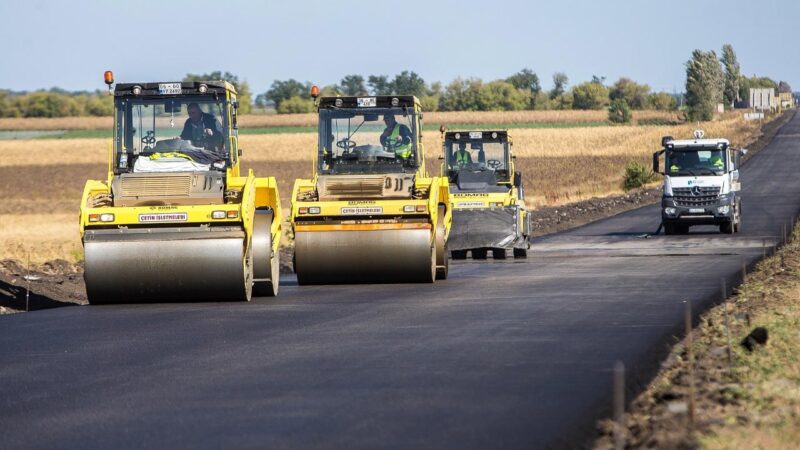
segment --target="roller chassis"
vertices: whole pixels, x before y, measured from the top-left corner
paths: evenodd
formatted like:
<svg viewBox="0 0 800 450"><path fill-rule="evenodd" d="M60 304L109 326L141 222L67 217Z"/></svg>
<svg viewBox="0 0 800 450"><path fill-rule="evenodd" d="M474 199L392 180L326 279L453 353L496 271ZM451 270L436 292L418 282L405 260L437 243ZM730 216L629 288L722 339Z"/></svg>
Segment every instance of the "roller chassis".
<svg viewBox="0 0 800 450"><path fill-rule="evenodd" d="M115 127L115 142L109 148L109 171L107 180L87 180L81 203L80 228L84 250L87 297L91 304L168 301L248 301L255 295L277 296L279 281L278 273L281 224L281 210L276 181L273 177L255 177L251 170L245 177L239 175L238 138L235 132L235 88L226 82L168 83L181 86L180 92L167 95L159 94L159 83L119 84L115 90L116 108L121 108L129 98L158 102L191 102L194 95L213 95L227 108L224 122L230 156L223 168L217 169L223 176L205 177L199 172L172 172L167 175L140 173L121 182L122 176L131 168L120 166L120 154L136 157L118 134L123 127ZM200 179L203 192L173 193L165 196L166 188L184 179ZM207 180L219 180L218 195Z"/></svg>

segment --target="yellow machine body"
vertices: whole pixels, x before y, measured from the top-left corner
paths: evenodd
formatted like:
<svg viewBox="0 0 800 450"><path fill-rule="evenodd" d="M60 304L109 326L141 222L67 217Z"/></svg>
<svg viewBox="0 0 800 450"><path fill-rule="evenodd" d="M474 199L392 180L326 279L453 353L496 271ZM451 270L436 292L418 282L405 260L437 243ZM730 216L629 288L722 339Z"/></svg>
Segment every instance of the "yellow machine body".
<svg viewBox="0 0 800 450"><path fill-rule="evenodd" d="M157 301L248 301L252 295L276 295L279 283L279 251L281 227L281 209L276 180L272 177L255 177L252 171L245 175L240 174L240 154L236 124L236 90L224 80L199 82L118 84L115 90L115 133L109 152L109 167L107 180L87 180L80 206L80 231L84 248L86 285L89 302L94 304ZM203 112L203 136L193 140L183 139L191 126L182 111L187 104L187 110L204 108L217 114Z"/></svg>
<svg viewBox="0 0 800 450"><path fill-rule="evenodd" d="M294 269L300 284L370 282L432 282L446 277L449 265L446 244L452 218L447 181L441 177L429 176L425 170L424 153L420 137L421 123L419 101L411 96L321 98L318 103L320 114L320 137L312 178L296 180L292 194L292 225L295 241ZM398 117L393 127L387 116Z"/></svg>
<svg viewBox="0 0 800 450"><path fill-rule="evenodd" d="M521 172L515 171L515 163L512 151L512 141L506 130L465 130L461 131L447 131L443 133L443 154L442 175L449 179L449 188L453 214L453 224L448 245L454 259L464 259L469 251L475 259L484 259L490 251L495 258L505 258L507 249L512 249L516 258L526 257L530 244L531 225L529 212L525 206Z"/></svg>

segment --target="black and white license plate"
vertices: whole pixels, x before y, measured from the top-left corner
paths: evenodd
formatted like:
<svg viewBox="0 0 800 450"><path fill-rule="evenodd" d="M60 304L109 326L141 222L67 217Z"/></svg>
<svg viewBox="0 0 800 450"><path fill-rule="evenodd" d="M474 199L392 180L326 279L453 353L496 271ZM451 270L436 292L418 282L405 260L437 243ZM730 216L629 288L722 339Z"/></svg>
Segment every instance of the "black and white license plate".
<svg viewBox="0 0 800 450"><path fill-rule="evenodd" d="M182 94L181 83L159 83L159 94L164 95Z"/></svg>

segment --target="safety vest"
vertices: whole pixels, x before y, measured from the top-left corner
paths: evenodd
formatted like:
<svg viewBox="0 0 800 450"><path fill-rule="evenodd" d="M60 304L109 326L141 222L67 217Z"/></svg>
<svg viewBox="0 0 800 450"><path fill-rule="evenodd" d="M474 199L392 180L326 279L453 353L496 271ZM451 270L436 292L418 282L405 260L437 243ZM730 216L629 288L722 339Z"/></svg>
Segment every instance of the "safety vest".
<svg viewBox="0 0 800 450"><path fill-rule="evenodd" d="M670 168L670 171L675 172L679 171L679 167L678 166L673 164Z"/></svg>
<svg viewBox="0 0 800 450"><path fill-rule="evenodd" d="M396 145L397 140L400 136L400 130L401 126L399 123L395 123L392 132L391 132L387 141L387 146L390 150L394 150L396 156L403 158L410 158L412 155L412 148L411 144L404 144Z"/></svg>
<svg viewBox="0 0 800 450"><path fill-rule="evenodd" d="M721 157L715 156L717 157L715 157L711 159L711 163L718 168L722 169L724 167L724 163Z"/></svg>
<svg viewBox="0 0 800 450"><path fill-rule="evenodd" d="M470 156L469 152L465 151L457 151L456 154L456 159L457 163L461 165L470 163Z"/></svg>
<svg viewBox="0 0 800 450"><path fill-rule="evenodd" d="M183 158L194 162L194 159L188 155L178 152L158 152L150 155L148 159L155 160L165 158Z"/></svg>

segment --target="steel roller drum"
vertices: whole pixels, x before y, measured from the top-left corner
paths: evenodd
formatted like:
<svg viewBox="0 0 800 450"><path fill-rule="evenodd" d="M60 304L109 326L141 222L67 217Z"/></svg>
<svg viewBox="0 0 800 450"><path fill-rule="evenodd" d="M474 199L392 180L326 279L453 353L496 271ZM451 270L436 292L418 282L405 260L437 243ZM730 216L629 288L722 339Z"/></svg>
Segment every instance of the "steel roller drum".
<svg viewBox="0 0 800 450"><path fill-rule="evenodd" d="M240 301L249 299L252 282L252 266L244 266L244 231L193 231L189 228L178 229L130 230L106 230L88 231L84 237L85 267L84 275L89 302L95 304L158 301Z"/></svg>
<svg viewBox="0 0 800 450"><path fill-rule="evenodd" d="M316 284L362 282L374 283L389 282L433 282L435 275L435 253L432 246L431 228L411 229L351 230L317 231L311 226L304 226L295 231L295 270L299 284Z"/></svg>

